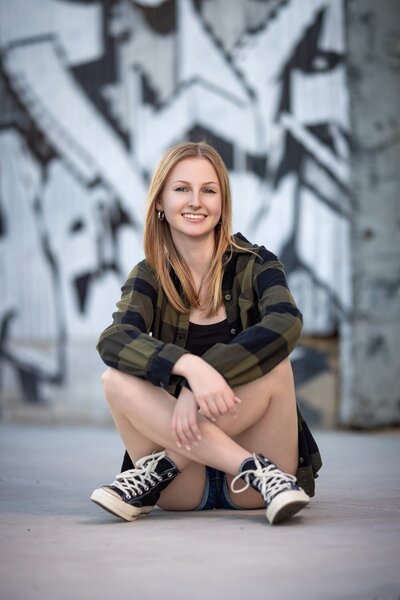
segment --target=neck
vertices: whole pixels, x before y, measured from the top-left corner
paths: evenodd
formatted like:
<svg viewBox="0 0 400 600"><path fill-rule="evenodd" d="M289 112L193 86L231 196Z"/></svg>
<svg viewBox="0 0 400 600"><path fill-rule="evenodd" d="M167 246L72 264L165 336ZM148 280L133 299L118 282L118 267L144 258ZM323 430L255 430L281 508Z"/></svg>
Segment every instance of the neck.
<svg viewBox="0 0 400 600"><path fill-rule="evenodd" d="M214 234L206 239L201 239L197 238L181 240L182 239L174 239L174 243L179 253L184 259L190 270L194 279L198 283L208 273L213 256L214 250Z"/></svg>

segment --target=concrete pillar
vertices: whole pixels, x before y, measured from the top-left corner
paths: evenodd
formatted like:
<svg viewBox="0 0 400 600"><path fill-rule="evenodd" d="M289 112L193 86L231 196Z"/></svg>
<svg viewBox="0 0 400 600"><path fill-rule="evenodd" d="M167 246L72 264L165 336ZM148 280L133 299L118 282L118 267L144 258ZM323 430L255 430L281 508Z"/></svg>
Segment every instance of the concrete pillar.
<svg viewBox="0 0 400 600"><path fill-rule="evenodd" d="M342 399L340 411L341 422L345 425L366 428L400 423L400 4L399 0L347 0L346 15L348 54L348 76L352 138L350 162L352 199L353 203L351 266L352 273L353 311L343 326L341 355L342 377Z"/></svg>

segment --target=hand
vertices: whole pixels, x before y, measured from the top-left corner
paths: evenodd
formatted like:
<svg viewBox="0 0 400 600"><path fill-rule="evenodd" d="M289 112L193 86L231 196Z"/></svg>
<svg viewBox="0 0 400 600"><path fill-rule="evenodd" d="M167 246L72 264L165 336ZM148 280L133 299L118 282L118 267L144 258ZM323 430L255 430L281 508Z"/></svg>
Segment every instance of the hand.
<svg viewBox="0 0 400 600"><path fill-rule="evenodd" d="M197 444L201 439L201 435L197 421L198 406L195 400L193 393L187 388L182 388L182 389L175 404L171 422L171 430L176 443L180 449L183 445L187 450L191 449L192 444Z"/></svg>
<svg viewBox="0 0 400 600"><path fill-rule="evenodd" d="M237 404L241 402L222 375L214 368L201 358L190 355L195 362L192 360L191 368L187 370L185 375L188 382L193 393L194 398L200 409L200 413L215 422L217 418L229 412L233 417L237 417Z"/></svg>

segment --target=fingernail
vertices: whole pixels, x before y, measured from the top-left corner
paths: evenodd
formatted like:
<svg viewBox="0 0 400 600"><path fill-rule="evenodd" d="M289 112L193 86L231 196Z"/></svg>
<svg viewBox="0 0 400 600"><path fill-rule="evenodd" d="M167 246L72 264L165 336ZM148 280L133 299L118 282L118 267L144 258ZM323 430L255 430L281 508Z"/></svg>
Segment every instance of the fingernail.
<svg viewBox="0 0 400 600"><path fill-rule="evenodd" d="M202 438L202 437L198 435L197 438L200 442Z"/></svg>
<svg viewBox="0 0 400 600"><path fill-rule="evenodd" d="M191 449L191 447L187 446L185 446L187 451L190 451Z"/></svg>
<svg viewBox="0 0 400 600"><path fill-rule="evenodd" d="M182 445L178 443L177 442L177 447L180 448L182 447Z"/></svg>

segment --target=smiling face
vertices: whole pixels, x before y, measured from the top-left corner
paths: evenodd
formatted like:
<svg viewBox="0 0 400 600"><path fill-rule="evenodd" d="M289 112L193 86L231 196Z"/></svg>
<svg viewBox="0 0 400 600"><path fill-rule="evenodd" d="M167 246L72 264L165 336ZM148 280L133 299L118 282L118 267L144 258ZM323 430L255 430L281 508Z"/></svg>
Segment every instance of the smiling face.
<svg viewBox="0 0 400 600"><path fill-rule="evenodd" d="M222 199L220 186L217 174L210 161L201 157L183 159L177 163L170 173L165 183L160 201L157 205L157 209L164 211L166 220L169 225L173 241L177 246L191 239L209 240L214 244L214 229L220 220Z"/></svg>

